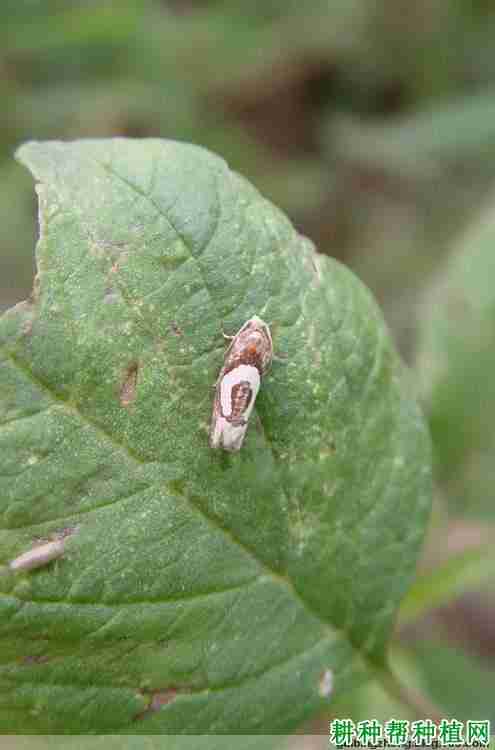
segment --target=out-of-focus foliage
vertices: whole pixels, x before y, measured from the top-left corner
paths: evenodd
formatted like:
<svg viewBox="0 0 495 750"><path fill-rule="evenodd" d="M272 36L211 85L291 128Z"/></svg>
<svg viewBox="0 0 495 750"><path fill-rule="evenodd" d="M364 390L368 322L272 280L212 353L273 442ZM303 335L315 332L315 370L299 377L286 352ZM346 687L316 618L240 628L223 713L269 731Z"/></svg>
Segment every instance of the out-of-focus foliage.
<svg viewBox="0 0 495 750"><path fill-rule="evenodd" d="M465 660L485 660L484 669L493 668L494 603L486 597L485 553L470 546L471 537L493 538L493 430L490 422L495 366L490 338L480 341L490 313L487 296L493 286L490 239L475 229L481 206L495 191L495 5L488 0L329 0L267 0L257 3L229 0L4 0L0 9L0 179L0 307L6 307L28 296L32 282L36 204L29 176L12 159L15 148L22 140L119 136L155 136L193 142L216 151L287 213L298 228L314 240L320 251L340 259L353 268L378 297L403 353L412 362L419 337L421 354L415 372L424 385L437 459L438 496L417 601L406 600L403 621L424 611L430 614L398 632L413 673L428 663L436 678L415 681L445 711L468 715L474 704L467 695L450 701L451 685L468 681L472 695L484 696L488 683ZM395 707L372 685L340 707L342 716L390 715ZM421 654L411 644L431 637L431 619L442 653L434 660L435 646ZM447 299L457 292L468 295L470 308L481 315L468 317ZM457 247L468 225L474 225L464 246L475 260ZM454 531L447 522L469 516ZM441 565L428 584L429 566ZM425 361L438 363L435 374Z"/></svg>
<svg viewBox="0 0 495 750"><path fill-rule="evenodd" d="M444 484L448 501L459 514L478 515L493 520L495 513L494 501L495 491L495 376L495 216L492 202L487 216L468 233L442 275L435 281L428 293L424 308L425 315L421 330L419 359L430 416L431 429L435 440L439 478Z"/></svg>
<svg viewBox="0 0 495 750"><path fill-rule="evenodd" d="M256 3L185 0L118 0L103 2L92 0L6 0L0 12L0 90L3 102L0 147L3 160L10 159L14 146L25 139L125 135L157 135L198 143L218 152L291 215L300 228L315 239L321 251L340 257L356 268L381 299L398 331L411 333L410 315L418 286L442 254L446 241L478 202L480 192L495 173L488 156L495 153L495 98L491 87L495 64L492 46L495 14L488 3L421 0L417 3L362 0L316 0L308 4L285 0ZM11 258L20 271L3 282L2 304L25 294L33 244L17 226L31 223L29 212L35 210L26 178L3 173L10 195L2 191L0 214L10 216L0 239L0 255Z"/></svg>
<svg viewBox="0 0 495 750"><path fill-rule="evenodd" d="M474 656L458 648L446 644L440 633L433 638L425 638L410 645L406 654L402 649L392 654L392 662L396 673L407 687L430 697L442 716L453 716L462 721L482 716L491 720L492 724L495 719L493 696L495 685L493 673ZM384 723L392 717L409 720L417 718L412 711L386 693L382 687L376 683L370 683L348 695L347 699L336 706L336 714L340 716L350 716L355 722L367 719L376 719Z"/></svg>

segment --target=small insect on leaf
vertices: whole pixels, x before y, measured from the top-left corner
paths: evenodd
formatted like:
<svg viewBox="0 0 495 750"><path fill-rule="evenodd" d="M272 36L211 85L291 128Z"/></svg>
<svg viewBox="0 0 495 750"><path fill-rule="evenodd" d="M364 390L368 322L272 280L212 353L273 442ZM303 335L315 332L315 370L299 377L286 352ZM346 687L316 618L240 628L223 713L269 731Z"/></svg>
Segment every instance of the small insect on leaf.
<svg viewBox="0 0 495 750"><path fill-rule="evenodd" d="M263 377L269 369L273 356L273 346L270 330L267 324L255 315L247 321L232 339L225 355L225 359L216 384L210 435L210 444L212 448L220 448L232 452L240 450L247 428L249 418Z"/></svg>
<svg viewBox="0 0 495 750"><path fill-rule="evenodd" d="M36 546L30 550L18 556L9 563L10 570L29 570L45 566L53 560L61 557L64 551L64 539L57 539Z"/></svg>

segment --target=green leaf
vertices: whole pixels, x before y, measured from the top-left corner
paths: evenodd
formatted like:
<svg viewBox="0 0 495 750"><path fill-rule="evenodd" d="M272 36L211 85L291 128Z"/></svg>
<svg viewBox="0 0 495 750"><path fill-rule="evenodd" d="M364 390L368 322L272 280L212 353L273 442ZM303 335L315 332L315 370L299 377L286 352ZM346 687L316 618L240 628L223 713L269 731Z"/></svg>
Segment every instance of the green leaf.
<svg viewBox="0 0 495 750"><path fill-rule="evenodd" d="M412 578L430 504L430 459L427 432L381 317L367 290L342 265L316 254L279 211L217 157L197 147L161 140L25 144L18 155L38 179L41 233L37 251L38 276L33 298L4 314L0 327L2 554L5 563L30 548L35 538L67 533L64 557L36 571L16 573L4 568L1 618L3 659L1 725L7 730L53 733L286 733L361 679L367 666L381 666L397 606ZM209 449L208 432L214 383L223 361L222 329L232 333L255 313L270 322L276 351L288 358L274 364L262 387L242 451L233 455Z"/></svg>
<svg viewBox="0 0 495 750"><path fill-rule="evenodd" d="M495 686L495 673L478 658L459 647L445 644L439 638L430 640L419 640L411 646L411 656L414 654L418 681L421 689L441 708L443 715L450 716L462 721L477 719L495 721L493 697Z"/></svg>
<svg viewBox="0 0 495 750"><path fill-rule="evenodd" d="M438 477L444 488L451 508L456 515L493 519L495 436L493 425L495 417L495 292L493 281L495 270L495 256L493 249L495 238L495 214L491 208L481 222L470 231L452 257L442 277L430 289L422 320L417 367L422 377L435 450Z"/></svg>
<svg viewBox="0 0 495 750"><path fill-rule="evenodd" d="M463 650L462 647L446 644L438 632L423 633L417 640L407 642L407 648L394 646L390 654L393 670L406 690L403 698L421 696L422 707L400 699L391 691L386 692L379 683L370 681L352 691L332 707L332 718L351 718L355 722L369 719L376 719L384 724L392 718L411 720L438 717L446 718L453 717L459 720L476 719L493 719L493 691L495 687L495 678L493 670L487 669L476 656Z"/></svg>
<svg viewBox="0 0 495 750"><path fill-rule="evenodd" d="M437 176L449 165L466 163L469 159L493 175L493 164L492 159L495 147L495 91L491 87L477 94L449 99L447 105L426 108L413 115L387 125L364 124L356 118L342 116L328 128L336 142L334 146L342 155L363 165L389 170L410 179L414 177L430 180Z"/></svg>
<svg viewBox="0 0 495 750"><path fill-rule="evenodd" d="M0 224L2 228L0 239L0 256L2 260L2 273L0 277L0 308L3 310L28 292L32 283L33 264L32 260L32 248L34 240L34 227L32 221L32 215L34 207L31 182L28 174L10 159L8 164L0 161L0 183L9 187L0 194Z"/></svg>
<svg viewBox="0 0 495 750"><path fill-rule="evenodd" d="M495 576L495 553L491 544L467 550L449 560L433 570L418 577L409 591L400 609L400 624L404 625L422 616L432 609L445 604L461 595L493 580Z"/></svg>
<svg viewBox="0 0 495 750"><path fill-rule="evenodd" d="M340 719L351 718L356 724L360 721L374 719L384 724L392 718L411 720L416 718L415 706L406 700L406 695L398 693L394 684L390 685L390 675L393 683L400 681L400 685L407 685L408 689L417 682L416 669L410 656L406 657L402 649L397 647L396 638L394 644L389 650L388 659L390 668L388 685L383 681L371 680L363 683L347 693L330 707L331 717Z"/></svg>

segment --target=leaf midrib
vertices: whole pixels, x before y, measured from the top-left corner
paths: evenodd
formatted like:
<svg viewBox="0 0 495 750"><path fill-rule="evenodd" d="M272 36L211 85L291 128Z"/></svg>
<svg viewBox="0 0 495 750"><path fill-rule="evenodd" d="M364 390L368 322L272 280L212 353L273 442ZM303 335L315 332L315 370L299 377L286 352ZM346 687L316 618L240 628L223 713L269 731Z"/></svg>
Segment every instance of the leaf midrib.
<svg viewBox="0 0 495 750"><path fill-rule="evenodd" d="M219 531L258 565L262 571L274 581L287 590L294 600L299 602L303 609L321 625L327 636L334 638L339 636L347 641L354 651L358 652L366 662L369 658L359 645L354 643L348 631L329 622L305 600L290 578L275 571L257 557L254 551L239 539L235 535L229 527L224 526L216 516L207 513L204 507L195 502L191 497L184 493L185 498L191 508L195 509L215 530ZM94 430L102 440L110 442L113 447L126 453L128 457L138 464L143 465L160 462L145 460L126 445L119 441L96 421L84 414L74 402L70 403L52 390L32 373L27 363L22 363L12 352L6 351L7 355L14 365L26 375L38 387L46 391L52 399L74 414ZM200 260L193 252L186 238L173 223L169 217L149 194L114 170L109 164L94 159L95 164L149 202L154 209L167 223L186 248L190 257L198 267L204 286L217 316L220 320L211 292L206 282ZM220 209L218 200L217 221L207 239L201 253L205 251L215 236L220 218ZM263 430L265 441L276 461L274 448ZM281 491L287 496L285 488L281 485Z"/></svg>
<svg viewBox="0 0 495 750"><path fill-rule="evenodd" d="M245 555L258 565L263 574L287 590L294 600L298 601L304 610L319 623L325 629L325 637L335 638L339 636L347 640L354 650L361 653L359 649L352 641L348 633L323 619L301 595L294 585L291 579L278 573L257 557L254 551L238 538L231 529L221 524L216 516L206 513L205 509L195 502L185 492L184 496L189 505L211 526L218 532L219 531L234 545L241 549ZM36 376L20 359L2 345L0 349L16 368L29 378L33 384L50 396L57 403L61 405L94 430L99 436L101 440L110 442L113 447L124 452L133 461L141 465L149 463L158 463L144 461L130 450L126 444L118 441L106 430L100 425L81 411L75 403L68 404L59 394L54 393L50 387ZM66 604L59 600L56 604Z"/></svg>

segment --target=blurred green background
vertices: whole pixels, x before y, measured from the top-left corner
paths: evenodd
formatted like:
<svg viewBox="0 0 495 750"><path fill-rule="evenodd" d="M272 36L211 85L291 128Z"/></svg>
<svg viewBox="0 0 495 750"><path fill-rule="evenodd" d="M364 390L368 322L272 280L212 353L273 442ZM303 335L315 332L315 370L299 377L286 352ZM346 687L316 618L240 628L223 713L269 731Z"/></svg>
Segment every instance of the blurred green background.
<svg viewBox="0 0 495 750"><path fill-rule="evenodd" d="M493 201L495 194L495 4L489 0L269 0L251 3L234 0L3 0L0 9L0 183L0 306L3 310L28 296L32 285L37 206L31 176L12 159L16 146L25 140L114 136L170 138L198 143L219 153L287 213L300 231L314 240L320 252L336 257L351 267L377 296L400 350L413 371L433 432L437 478L435 506L418 586L405 605L391 655L398 674L448 716L495 719L495 566L494 562L495 416L495 283ZM360 718L409 715L371 684L334 709L334 714Z"/></svg>

